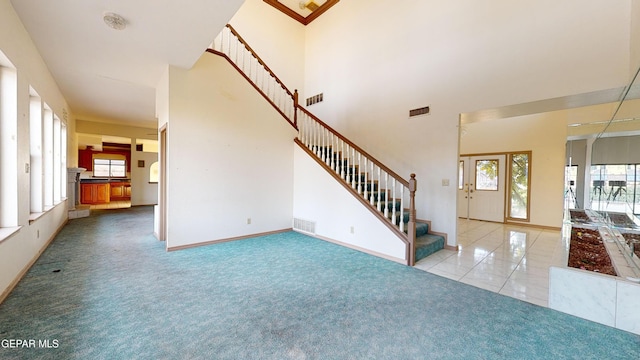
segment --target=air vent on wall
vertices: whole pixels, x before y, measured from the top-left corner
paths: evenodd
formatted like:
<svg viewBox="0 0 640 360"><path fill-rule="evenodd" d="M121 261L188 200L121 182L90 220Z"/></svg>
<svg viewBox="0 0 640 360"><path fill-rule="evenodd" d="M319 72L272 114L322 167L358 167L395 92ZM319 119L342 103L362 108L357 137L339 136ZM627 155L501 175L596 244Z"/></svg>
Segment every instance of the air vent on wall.
<svg viewBox="0 0 640 360"><path fill-rule="evenodd" d="M323 93L321 93L316 95L315 95L306 99L306 106L309 106L319 102L322 102L323 100Z"/></svg>
<svg viewBox="0 0 640 360"><path fill-rule="evenodd" d="M293 229L302 232L310 234L315 234L315 222L314 222L307 220L297 218L293 218Z"/></svg>
<svg viewBox="0 0 640 360"><path fill-rule="evenodd" d="M420 108L411 110L410 109L409 116L410 117L412 117L422 115L426 115L430 113L430 107L428 106Z"/></svg>

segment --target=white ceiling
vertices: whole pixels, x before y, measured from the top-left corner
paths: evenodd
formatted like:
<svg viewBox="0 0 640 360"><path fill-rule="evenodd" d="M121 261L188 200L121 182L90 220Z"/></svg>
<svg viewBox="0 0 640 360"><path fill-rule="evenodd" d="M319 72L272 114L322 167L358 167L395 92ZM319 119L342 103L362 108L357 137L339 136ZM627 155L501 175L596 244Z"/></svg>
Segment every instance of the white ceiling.
<svg viewBox="0 0 640 360"><path fill-rule="evenodd" d="M242 4L244 0L137 0L10 0L13 6L40 52L76 118L84 120L115 122L147 127L156 127L155 108L155 88L160 77L168 64L189 69ZM120 31L109 28L102 19L104 12L114 12L125 18L128 24L126 29Z"/></svg>

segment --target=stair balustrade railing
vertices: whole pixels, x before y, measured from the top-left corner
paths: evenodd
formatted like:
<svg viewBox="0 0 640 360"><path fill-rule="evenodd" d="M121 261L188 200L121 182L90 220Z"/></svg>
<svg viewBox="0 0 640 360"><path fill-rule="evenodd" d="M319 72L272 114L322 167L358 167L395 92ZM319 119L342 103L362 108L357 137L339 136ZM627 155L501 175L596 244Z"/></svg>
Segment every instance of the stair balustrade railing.
<svg viewBox="0 0 640 360"><path fill-rule="evenodd" d="M307 148L356 193L364 202L374 209L377 216L399 236L407 245L407 258L408 265L414 265L416 228L415 194L416 188L415 174L411 174L410 180L404 179L379 161L308 111L296 103L298 111L298 142Z"/></svg>
<svg viewBox="0 0 640 360"><path fill-rule="evenodd" d="M256 53L237 32L231 25L227 24L215 39L207 51L221 56L227 59L253 86L293 127L297 129L295 103L297 103L297 93L291 92Z"/></svg>
<svg viewBox="0 0 640 360"><path fill-rule="evenodd" d="M216 38L207 51L226 58L230 63L298 132L297 142L311 154L339 179L378 217L406 244L406 263L412 267L415 263L416 213L415 206L416 179L413 173L407 181L372 156L305 109L299 104L297 89L292 93L246 42L231 25L227 24Z"/></svg>

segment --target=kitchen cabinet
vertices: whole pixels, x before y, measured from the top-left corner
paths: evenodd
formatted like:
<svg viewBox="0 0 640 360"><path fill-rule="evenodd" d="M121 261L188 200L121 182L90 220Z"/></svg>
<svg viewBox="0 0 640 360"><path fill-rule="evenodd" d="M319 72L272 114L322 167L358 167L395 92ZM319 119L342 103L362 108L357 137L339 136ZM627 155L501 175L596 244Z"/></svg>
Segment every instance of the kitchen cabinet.
<svg viewBox="0 0 640 360"><path fill-rule="evenodd" d="M121 200L130 200L131 196L131 184L127 182L110 182L110 196L112 201Z"/></svg>
<svg viewBox="0 0 640 360"><path fill-rule="evenodd" d="M81 183L81 204L100 204L109 203L111 198L110 183Z"/></svg>

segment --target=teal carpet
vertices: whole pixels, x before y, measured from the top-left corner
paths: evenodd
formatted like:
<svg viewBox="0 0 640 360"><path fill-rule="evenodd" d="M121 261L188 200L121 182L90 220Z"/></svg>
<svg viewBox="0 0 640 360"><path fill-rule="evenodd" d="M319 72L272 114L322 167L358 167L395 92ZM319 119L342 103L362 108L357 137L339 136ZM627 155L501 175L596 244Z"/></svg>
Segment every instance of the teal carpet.
<svg viewBox="0 0 640 360"><path fill-rule="evenodd" d="M419 359L640 359L640 337L618 330L446 279L418 270L292 232L168 253L152 235L152 208L136 207L131 209L94 212L90 218L71 220L44 254L0 307L0 359ZM50 340L57 348L6 348L10 339Z"/></svg>

